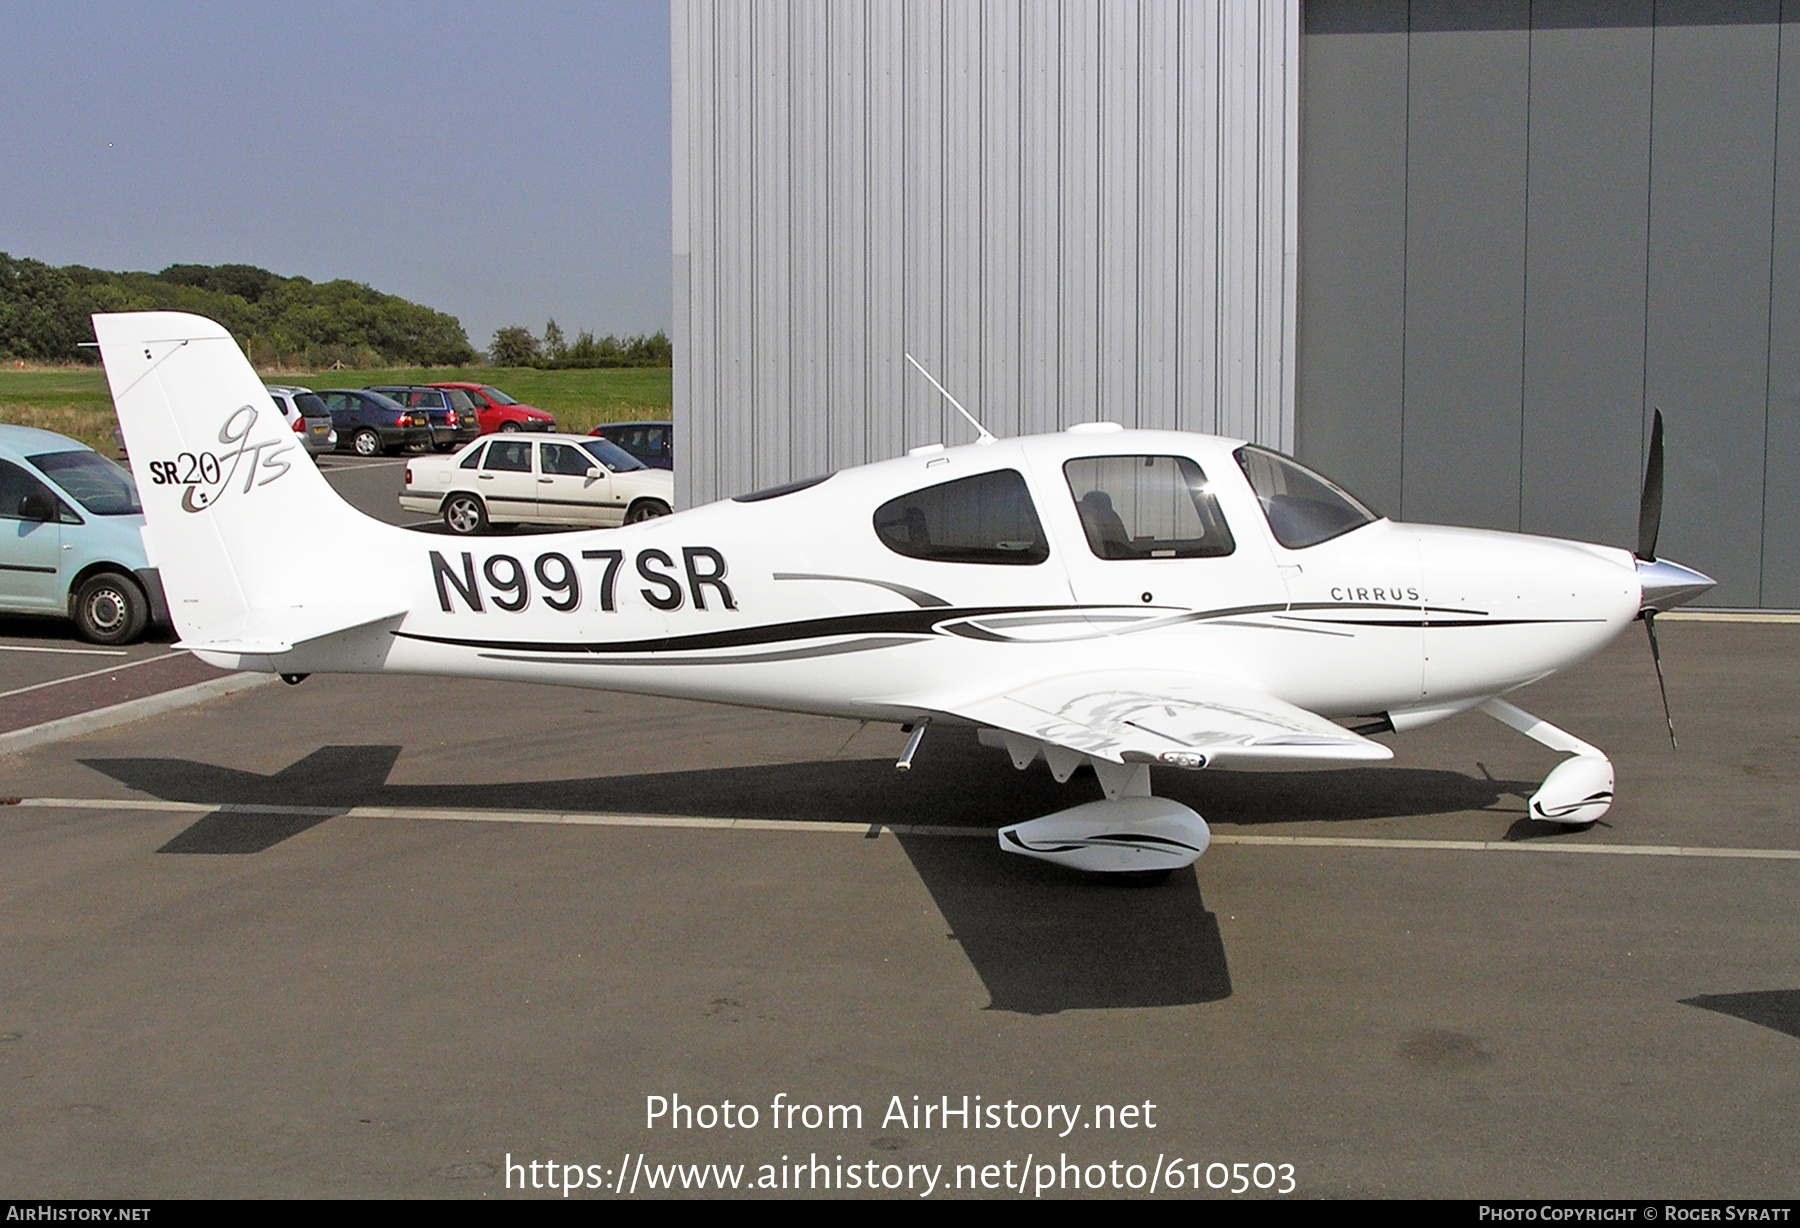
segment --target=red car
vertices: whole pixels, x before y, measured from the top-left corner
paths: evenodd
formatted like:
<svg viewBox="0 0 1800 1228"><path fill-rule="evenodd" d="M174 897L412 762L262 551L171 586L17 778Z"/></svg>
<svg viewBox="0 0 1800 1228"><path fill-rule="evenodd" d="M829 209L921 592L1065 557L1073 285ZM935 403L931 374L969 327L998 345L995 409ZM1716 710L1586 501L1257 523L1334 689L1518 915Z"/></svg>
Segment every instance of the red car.
<svg viewBox="0 0 1800 1228"><path fill-rule="evenodd" d="M544 411L518 402L492 386L470 383L447 382L428 385L434 388L462 390L469 395L476 408L482 434L523 431L552 432L556 429L553 417Z"/></svg>

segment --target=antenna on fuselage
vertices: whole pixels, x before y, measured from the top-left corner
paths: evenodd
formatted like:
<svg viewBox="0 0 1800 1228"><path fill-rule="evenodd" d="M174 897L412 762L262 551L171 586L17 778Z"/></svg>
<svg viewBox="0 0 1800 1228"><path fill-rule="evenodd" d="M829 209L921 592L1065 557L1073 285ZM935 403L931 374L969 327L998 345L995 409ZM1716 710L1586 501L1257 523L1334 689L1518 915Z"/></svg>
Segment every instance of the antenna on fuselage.
<svg viewBox="0 0 1800 1228"><path fill-rule="evenodd" d="M933 386L978 432L977 444L988 444L996 441L996 437L990 432L924 367L908 352L905 357Z"/></svg>

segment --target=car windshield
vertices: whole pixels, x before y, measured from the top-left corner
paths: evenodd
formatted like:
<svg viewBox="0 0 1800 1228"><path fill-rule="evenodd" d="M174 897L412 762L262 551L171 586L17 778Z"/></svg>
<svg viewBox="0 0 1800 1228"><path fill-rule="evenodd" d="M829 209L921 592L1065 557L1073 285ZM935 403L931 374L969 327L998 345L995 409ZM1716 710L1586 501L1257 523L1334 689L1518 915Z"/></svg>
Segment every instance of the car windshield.
<svg viewBox="0 0 1800 1228"><path fill-rule="evenodd" d="M140 515L142 511L137 489L131 474L120 466L92 451L85 450L31 456L26 458L39 470L50 477L86 510L97 515Z"/></svg>
<svg viewBox="0 0 1800 1228"><path fill-rule="evenodd" d="M481 386L480 391L492 402L497 405L506 406L518 404L515 400L492 386Z"/></svg>
<svg viewBox="0 0 1800 1228"><path fill-rule="evenodd" d="M603 438L596 438L584 441L582 447L609 469L615 472L625 472L646 469L647 466L615 444Z"/></svg>
<svg viewBox="0 0 1800 1228"><path fill-rule="evenodd" d="M310 393L298 394L294 399L295 404L303 417L328 417L329 413L323 402L317 395Z"/></svg>

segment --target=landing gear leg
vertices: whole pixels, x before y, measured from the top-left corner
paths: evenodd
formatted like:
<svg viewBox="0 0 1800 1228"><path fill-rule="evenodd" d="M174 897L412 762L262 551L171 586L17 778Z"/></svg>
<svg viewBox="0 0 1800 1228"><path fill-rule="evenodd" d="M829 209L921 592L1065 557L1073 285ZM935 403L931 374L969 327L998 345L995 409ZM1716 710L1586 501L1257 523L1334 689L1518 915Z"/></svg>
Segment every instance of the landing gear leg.
<svg viewBox="0 0 1800 1228"><path fill-rule="evenodd" d="M1606 814L1614 797L1614 771L1609 759L1597 748L1497 697L1481 703L1480 710L1546 747L1574 756L1554 768L1528 802L1529 813L1533 819L1574 826L1590 825Z"/></svg>

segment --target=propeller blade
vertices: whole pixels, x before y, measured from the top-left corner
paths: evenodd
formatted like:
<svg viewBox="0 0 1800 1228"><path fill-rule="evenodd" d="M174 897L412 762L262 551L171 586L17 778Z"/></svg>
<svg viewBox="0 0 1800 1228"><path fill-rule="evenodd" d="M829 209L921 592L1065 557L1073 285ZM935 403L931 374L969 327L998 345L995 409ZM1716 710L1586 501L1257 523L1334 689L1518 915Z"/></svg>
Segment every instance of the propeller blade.
<svg viewBox="0 0 1800 1228"><path fill-rule="evenodd" d="M1637 558L1646 561L1654 561L1662 511L1664 480L1663 419L1660 409L1655 409L1654 418L1640 504Z"/></svg>
<svg viewBox="0 0 1800 1228"><path fill-rule="evenodd" d="M1660 650L1654 626L1655 610L1646 608L1643 612L1642 618L1646 628L1656 673L1672 750L1678 750L1660 659Z"/></svg>

